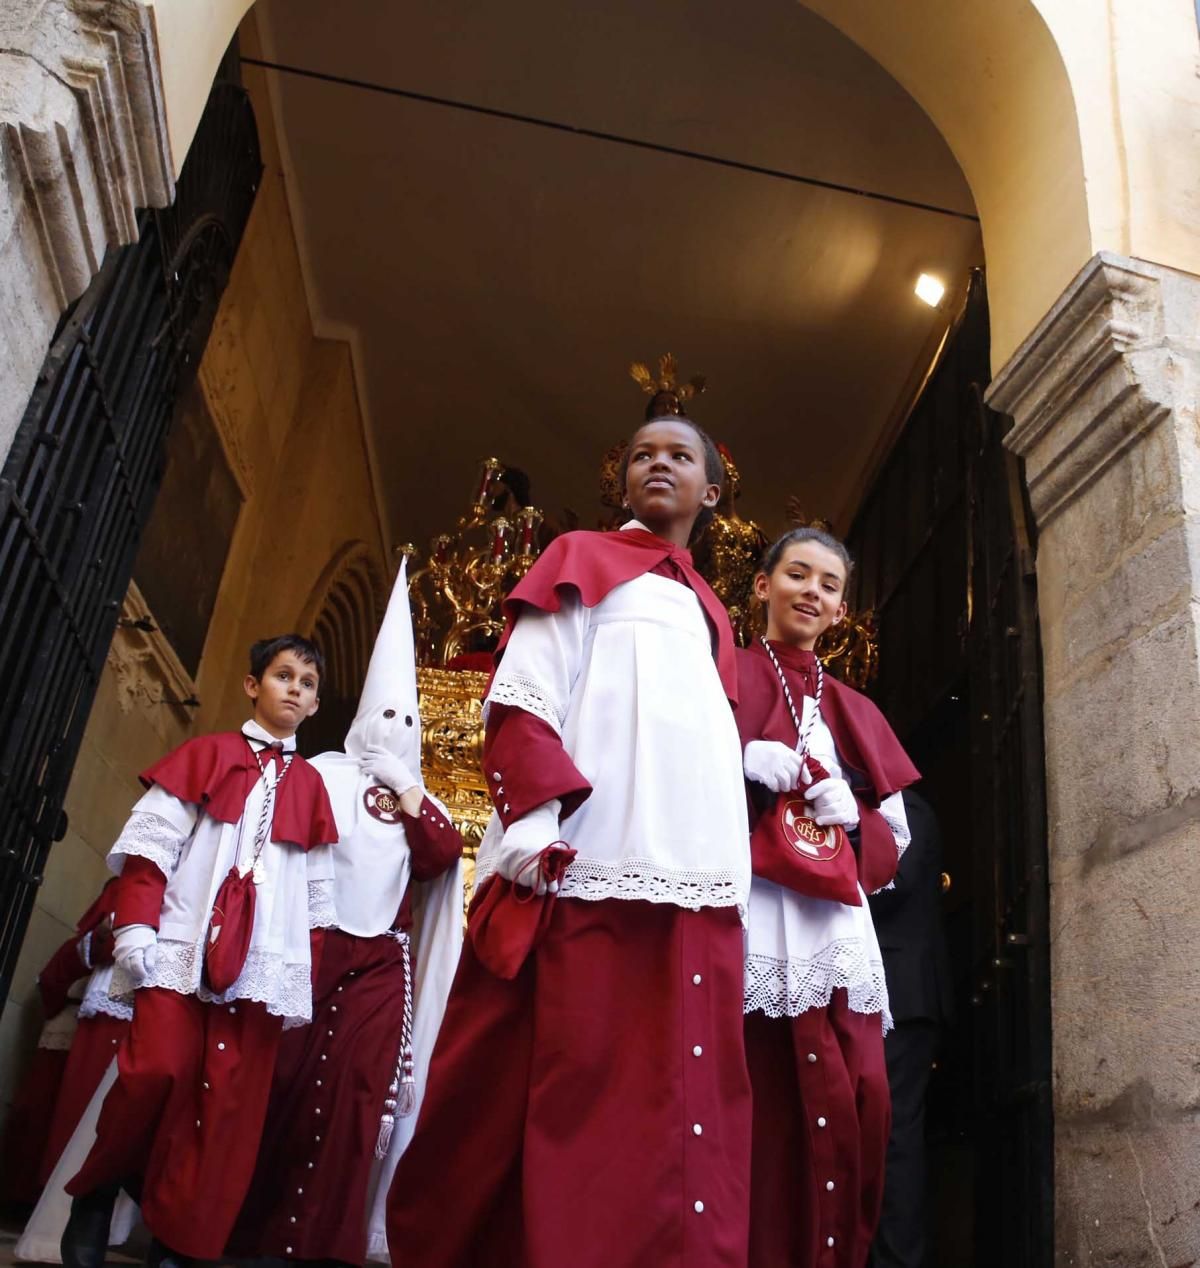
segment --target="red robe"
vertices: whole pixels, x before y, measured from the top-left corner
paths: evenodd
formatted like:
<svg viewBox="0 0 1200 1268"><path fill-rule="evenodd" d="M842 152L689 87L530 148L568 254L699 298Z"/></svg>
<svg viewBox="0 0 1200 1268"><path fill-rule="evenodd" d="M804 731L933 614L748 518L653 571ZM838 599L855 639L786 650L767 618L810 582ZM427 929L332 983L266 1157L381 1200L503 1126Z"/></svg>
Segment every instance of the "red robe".
<svg viewBox="0 0 1200 1268"><path fill-rule="evenodd" d="M397 1167L388 1202L388 1239L393 1263L445 1268L551 1268L654 1264L658 1268L742 1268L747 1235L750 1107L742 1039L742 931L735 908L689 910L641 901L559 899L540 944L511 981L486 971L467 939L431 1065L427 1093L415 1136ZM724 610L681 550L638 528L610 534L575 533L556 539L510 597L504 645L523 604L553 612L569 586L591 607L622 582L652 571L693 587L714 630L715 659L728 695L736 699L732 633ZM500 776L493 794L504 825L556 796L567 808L589 795L619 795L619 790L591 789L551 727L516 707L492 707L485 742L485 769Z"/></svg>
<svg viewBox="0 0 1200 1268"><path fill-rule="evenodd" d="M40 1170L40 1182L45 1184L75 1131L112 1060L116 1057L131 1025L128 1019L101 1013L79 1019L66 1062L61 1085L50 1120Z"/></svg>
<svg viewBox="0 0 1200 1268"><path fill-rule="evenodd" d="M838 989L826 1008L811 1008L795 1017L772 1018L758 1012L746 1016L746 1050L754 1097L749 1268L863 1268L879 1218L890 1120L890 1102L880 1017L850 1011L844 989ZM833 736L844 775L854 791L860 812L859 873L863 890L879 889L894 877L898 854L892 831L877 809L881 801L919 776L879 710L865 697L826 673L821 715ZM736 719L743 745L759 738L795 745L796 730L775 669L760 643L738 653L741 702ZM772 643L795 700L815 694L815 655ZM761 790L749 784L752 820Z"/></svg>
<svg viewBox="0 0 1200 1268"><path fill-rule="evenodd" d="M68 1047L38 1046L13 1100L4 1142L5 1171L3 1192L7 1201L34 1203L79 1117L70 1118L81 1095L80 1116L113 1054L111 1049L89 1089L83 1094L91 1073L78 1061L71 1067L71 1056L78 1047L81 1052L89 1047L87 1036L93 1028L81 1023ZM116 879L110 880L77 923L75 933L60 946L38 975L37 982L45 1021L53 1019L65 1008L78 1005L68 999L70 988L100 964L111 962L111 935L100 931L112 909ZM64 1136L58 1120L69 1125ZM84 939L91 933L90 946Z"/></svg>
<svg viewBox="0 0 1200 1268"><path fill-rule="evenodd" d="M314 972L313 1023L287 1032L280 1045L268 1112L254 1176L228 1250L237 1257L280 1257L362 1264L366 1253L368 1190L384 1102L399 1052L405 989L403 958L399 943L392 936L361 937L335 929L325 931L319 965ZM412 857L412 881L427 883L454 866L464 848L461 836L427 797L417 815L402 814L405 838ZM394 926L408 932L412 925L411 884Z"/></svg>

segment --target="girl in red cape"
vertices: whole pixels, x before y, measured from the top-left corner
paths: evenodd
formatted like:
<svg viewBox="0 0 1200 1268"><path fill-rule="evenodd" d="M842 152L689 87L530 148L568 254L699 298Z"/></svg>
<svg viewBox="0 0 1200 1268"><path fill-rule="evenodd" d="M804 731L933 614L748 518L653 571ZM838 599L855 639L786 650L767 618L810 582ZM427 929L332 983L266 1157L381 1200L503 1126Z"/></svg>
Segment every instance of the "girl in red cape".
<svg viewBox="0 0 1200 1268"><path fill-rule="evenodd" d="M899 790L919 777L882 715L866 697L824 673L813 649L822 634L846 615L845 590L852 564L844 544L818 528L793 529L767 551L754 588L767 610L766 638L737 654L740 700L737 717L753 820L772 811L773 795L799 789L818 828L844 828L857 853L859 882L854 902L841 902L773 883L757 874L753 877L746 968L745 1041L754 1099L750 1253L751 1268L861 1268L865 1263L880 1210L891 1111L882 1038L889 1021L882 960L864 895L889 884L909 835ZM797 720L808 736L807 763L798 751Z"/></svg>
<svg viewBox="0 0 1200 1268"><path fill-rule="evenodd" d="M618 533L570 532L553 542L508 600L508 625L485 703L485 771L496 810L477 857L476 915L486 904L491 921L473 921L431 1063L427 1092L413 1141L398 1165L389 1198L388 1239L393 1263L458 1268L670 1268L743 1268L748 1234L749 1092L742 1041L743 913L749 890L749 855L739 740L728 704L735 692L732 632L723 607L693 568L686 544L701 513L717 504L723 472L717 449L701 430L682 416L662 416L640 428L626 454L625 495L635 519ZM495 937L512 903L537 902L542 918L522 957Z"/></svg>

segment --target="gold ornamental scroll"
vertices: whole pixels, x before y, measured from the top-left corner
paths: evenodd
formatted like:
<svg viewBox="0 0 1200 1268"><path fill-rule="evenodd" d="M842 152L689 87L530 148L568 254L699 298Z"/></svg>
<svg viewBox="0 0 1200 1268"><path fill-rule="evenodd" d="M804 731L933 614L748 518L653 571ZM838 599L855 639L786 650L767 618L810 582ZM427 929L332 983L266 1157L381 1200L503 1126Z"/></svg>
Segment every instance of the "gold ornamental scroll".
<svg viewBox="0 0 1200 1268"><path fill-rule="evenodd" d="M482 699L488 679L487 673L426 667L416 669L423 742L422 765L427 789L444 804L465 842L464 883L468 899L473 890L475 857L492 810L482 769L483 728Z"/></svg>

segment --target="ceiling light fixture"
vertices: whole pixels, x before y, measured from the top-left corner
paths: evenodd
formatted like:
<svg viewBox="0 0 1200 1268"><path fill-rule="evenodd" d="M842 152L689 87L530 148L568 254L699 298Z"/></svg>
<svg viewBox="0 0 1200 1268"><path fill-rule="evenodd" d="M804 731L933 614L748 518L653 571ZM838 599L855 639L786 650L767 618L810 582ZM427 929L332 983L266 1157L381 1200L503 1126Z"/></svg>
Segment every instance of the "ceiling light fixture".
<svg viewBox="0 0 1200 1268"><path fill-rule="evenodd" d="M945 287L943 283L931 275L923 273L918 278L915 288L915 294L925 303L934 308L938 307L945 293Z"/></svg>

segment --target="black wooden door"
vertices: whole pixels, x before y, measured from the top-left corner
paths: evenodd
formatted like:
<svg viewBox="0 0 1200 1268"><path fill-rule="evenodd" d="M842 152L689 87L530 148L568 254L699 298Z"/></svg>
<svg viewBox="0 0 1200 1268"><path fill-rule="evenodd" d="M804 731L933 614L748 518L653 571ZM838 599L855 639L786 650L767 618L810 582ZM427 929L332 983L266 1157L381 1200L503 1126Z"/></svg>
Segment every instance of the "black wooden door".
<svg viewBox="0 0 1200 1268"><path fill-rule="evenodd" d="M931 1210L937 1268L1039 1268L1052 1262L1052 1153L1046 852L1041 689L1034 555L1020 469L1001 444L1005 421L982 404L989 373L989 329L982 274L975 276L964 311L848 537L858 564L856 602L877 610L881 645L880 674L872 693L902 736L924 774L922 789L940 818L951 885L943 903L956 987L956 1017L947 1032L931 1091L933 1140Z"/></svg>
<svg viewBox="0 0 1200 1268"><path fill-rule="evenodd" d="M7 993L50 847L64 833L63 801L136 553L161 478L166 440L178 394L198 363L261 177L257 132L249 100L238 85L221 79L215 84L169 209L140 215L138 243L109 253L98 276L61 322L0 478L0 1007Z"/></svg>
<svg viewBox="0 0 1200 1268"><path fill-rule="evenodd" d="M973 891L976 905L970 1002L973 1028L975 1099L980 1116L975 1132L983 1144L977 1176L977 1227L986 1265L1050 1265L1053 1238L1052 1171L1053 1166L1047 863L1041 676L1034 548L1019 461L1002 446L1005 420L984 406L979 384L971 390L967 481L971 540L968 619L969 695L971 703L971 780L975 841L988 846L974 853Z"/></svg>

